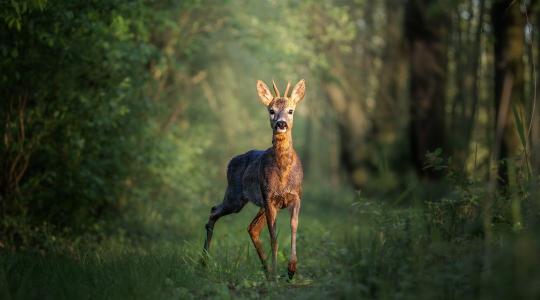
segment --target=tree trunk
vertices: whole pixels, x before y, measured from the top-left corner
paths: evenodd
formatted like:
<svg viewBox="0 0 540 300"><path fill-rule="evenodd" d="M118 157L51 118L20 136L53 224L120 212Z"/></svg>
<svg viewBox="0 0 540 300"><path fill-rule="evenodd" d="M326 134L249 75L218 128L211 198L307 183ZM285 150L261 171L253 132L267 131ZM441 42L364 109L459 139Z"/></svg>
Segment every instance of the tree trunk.
<svg viewBox="0 0 540 300"><path fill-rule="evenodd" d="M379 73L379 84L377 88L375 107L374 112L373 129L371 133L371 137L382 146L389 146L394 143L399 133L400 123L403 118L403 106L399 100L403 97L405 92L406 66L402 33L403 11L403 7L398 0L385 0L386 23L385 34L386 38L382 56L382 66Z"/></svg>
<svg viewBox="0 0 540 300"><path fill-rule="evenodd" d="M472 54L471 72L473 72L472 88L471 92L472 104L471 102L470 112L467 117L466 124L465 141L466 139L467 146L465 158L466 159L469 153L468 145L470 142L475 123L476 116L478 108L478 104L480 96L479 91L479 85L481 65L482 45L482 29L484 21L485 0L480 0L479 7L478 23L476 29L474 38L474 42Z"/></svg>
<svg viewBox="0 0 540 300"><path fill-rule="evenodd" d="M540 174L540 106L538 94L538 80L540 68L540 35L538 31L540 27L540 6L538 1L535 1L535 5L531 6L535 13L536 20L536 30L533 29L534 38L532 42L536 42L536 51L532 51L531 56L534 63L534 67L532 80L534 81L532 86L533 94L533 99L536 103L533 104L534 110L533 118L532 139L532 156L533 170L535 175ZM533 43L532 47L535 47Z"/></svg>
<svg viewBox="0 0 540 300"><path fill-rule="evenodd" d="M446 152L445 111L445 99L447 60L446 56L447 45L446 41L449 18L444 6L440 1L416 0L409 0L406 7L405 21L407 38L409 43L410 58L410 108L410 121L409 125L411 160L417 172L421 177L432 179L440 177L439 173L431 169L424 169L424 158L427 152L431 152L439 148Z"/></svg>
<svg viewBox="0 0 540 300"><path fill-rule="evenodd" d="M523 62L524 48L524 31L525 19L520 10L520 3L512 0L497 0L492 3L492 18L494 38L494 52L495 82L494 89L496 116L496 127L495 152L499 161L504 160L498 167L499 184L508 185L508 165L521 149L520 143L513 113L514 108L519 113L524 112L524 66Z"/></svg>
<svg viewBox="0 0 540 300"><path fill-rule="evenodd" d="M368 160L365 145L365 141L369 126L365 111L357 99L359 98L349 89L343 87L340 83L334 82L327 82L323 87L330 103L337 115L337 125L339 134L340 154L340 161L347 174L349 182L356 188L362 188L365 184L368 178L368 170L373 169Z"/></svg>

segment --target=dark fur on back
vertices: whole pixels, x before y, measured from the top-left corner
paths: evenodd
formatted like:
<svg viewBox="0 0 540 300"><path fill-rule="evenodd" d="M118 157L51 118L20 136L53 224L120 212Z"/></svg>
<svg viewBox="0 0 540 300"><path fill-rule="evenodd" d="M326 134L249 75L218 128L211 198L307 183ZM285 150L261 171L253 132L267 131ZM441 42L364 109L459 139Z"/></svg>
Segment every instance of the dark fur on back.
<svg viewBox="0 0 540 300"><path fill-rule="evenodd" d="M233 210L236 209L241 208L250 200L245 196L243 194L244 186L244 177L248 168L253 165L260 165L260 158L264 153L266 151L256 150L252 150L243 154L236 156L230 160L227 169L227 178L228 186L224 198L224 202L229 204ZM247 182L248 186L251 182Z"/></svg>

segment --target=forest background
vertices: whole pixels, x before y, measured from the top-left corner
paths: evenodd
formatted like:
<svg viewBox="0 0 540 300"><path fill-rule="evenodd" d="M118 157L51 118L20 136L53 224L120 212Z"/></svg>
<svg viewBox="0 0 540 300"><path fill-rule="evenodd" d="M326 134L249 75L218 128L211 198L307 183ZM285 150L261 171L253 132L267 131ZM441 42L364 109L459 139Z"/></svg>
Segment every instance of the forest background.
<svg viewBox="0 0 540 300"><path fill-rule="evenodd" d="M10 0L0 3L0 298L72 298L84 295L94 298L298 297L387 298L511 298L537 299L540 295L540 104L537 99L539 51L540 4L533 0L450 0L204 1ZM257 208L248 206L239 214L223 218L216 226L214 253L207 269L198 265L209 208L221 201L226 184L225 171L229 158L252 149L264 149L272 145L266 110L257 99L255 80L276 81L280 89L303 78L307 81L307 95L298 108L293 138L305 170L304 197L299 230L298 279L268 282L261 271L246 229ZM284 272L290 236L284 211L279 221L280 265Z"/></svg>

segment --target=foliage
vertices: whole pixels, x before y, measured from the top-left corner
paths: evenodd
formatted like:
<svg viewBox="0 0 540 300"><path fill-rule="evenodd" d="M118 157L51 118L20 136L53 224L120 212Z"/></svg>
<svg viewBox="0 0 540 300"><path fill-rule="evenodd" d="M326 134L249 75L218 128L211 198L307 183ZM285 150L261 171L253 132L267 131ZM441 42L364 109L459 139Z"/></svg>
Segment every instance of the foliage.
<svg viewBox="0 0 540 300"><path fill-rule="evenodd" d="M540 117L532 102L535 83L533 66L538 65L538 31L526 31L521 84L511 92L524 101L508 107L506 133L516 141L498 141L498 109L495 103L495 62L493 17L487 12L497 1L432 1L366 0L296 1L200 1L10 0L0 6L0 298L263 298L538 298L539 196ZM258 208L248 205L241 213L218 221L208 269L199 265L205 222L210 208L221 201L226 182L225 171L229 158L249 150L270 147L271 136L266 113L255 95L255 79L276 80L279 87L303 77L307 82L307 94L296 114L293 142L305 168L304 195L298 240L299 271L295 280L265 280L245 229ZM441 128L432 131L450 142L417 154L411 146L411 116L424 104L410 95L412 63L420 70L432 62L428 56L414 61L405 31L416 30L422 38L433 22L446 34L434 48L444 54L440 83L432 85L442 97L428 101L446 104L427 120L440 117ZM279 217L279 264L283 271L289 254L289 226L285 209ZM528 8L530 26L540 20L535 2L523 1L517 14ZM403 18L411 7L421 12L414 29ZM437 175L430 178L413 169L413 156L421 158L424 172ZM505 168L507 178L500 182L496 170Z"/></svg>
<svg viewBox="0 0 540 300"><path fill-rule="evenodd" d="M177 32L185 29L157 18L151 10L161 8L161 14L166 14L171 7L156 7L151 3L139 2L79 1L40 3L35 10L23 3L12 2L16 16L6 16L2 28L2 71L3 100L1 112L5 130L3 147L2 212L4 216L16 215L22 220L26 217L35 224L45 221L58 226L84 224L102 216L104 211L112 206L121 207L127 193L141 196L160 184L185 175L194 167L181 161L193 161L203 146L187 147L175 140L183 136L176 131L162 132L160 123L167 106L158 101L167 101L160 96L150 96L148 90L157 84L148 71L148 65L163 65L168 58L166 49L152 40L152 32L173 29ZM177 164L171 165L177 169L161 174L157 169L170 166L171 156L175 151ZM194 3L175 6L177 12L194 10L198 6ZM155 185L141 184L149 179L154 180ZM167 72L159 67L154 67L154 72ZM196 47L197 42L192 42L191 47ZM15 26L12 18L18 18Z"/></svg>

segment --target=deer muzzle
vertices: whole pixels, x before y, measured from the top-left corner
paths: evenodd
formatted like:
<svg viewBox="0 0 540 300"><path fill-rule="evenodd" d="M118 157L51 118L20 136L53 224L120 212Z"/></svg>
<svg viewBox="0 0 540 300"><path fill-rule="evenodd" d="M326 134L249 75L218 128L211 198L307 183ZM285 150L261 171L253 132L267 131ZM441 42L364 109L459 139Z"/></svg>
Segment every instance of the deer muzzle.
<svg viewBox="0 0 540 300"><path fill-rule="evenodd" d="M275 130L280 133L285 132L287 131L288 127L287 123L284 121L280 121L282 120L278 121L277 121L275 125Z"/></svg>

